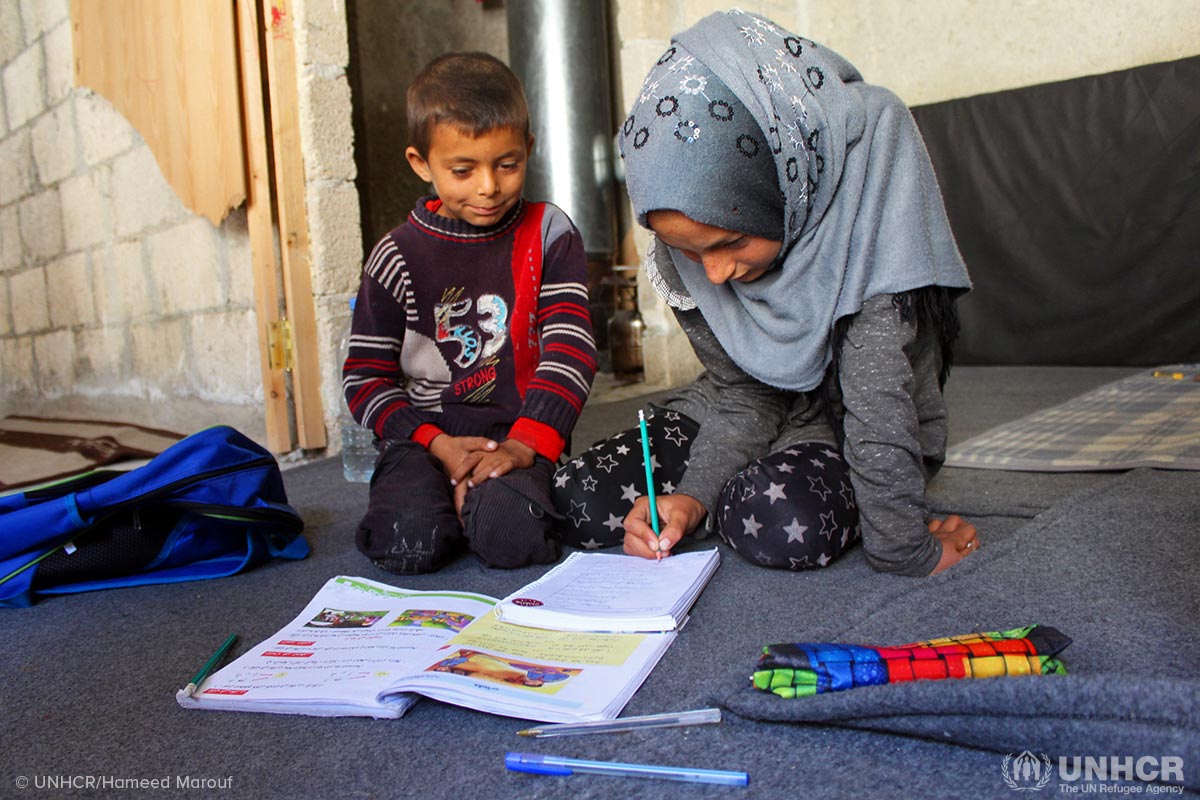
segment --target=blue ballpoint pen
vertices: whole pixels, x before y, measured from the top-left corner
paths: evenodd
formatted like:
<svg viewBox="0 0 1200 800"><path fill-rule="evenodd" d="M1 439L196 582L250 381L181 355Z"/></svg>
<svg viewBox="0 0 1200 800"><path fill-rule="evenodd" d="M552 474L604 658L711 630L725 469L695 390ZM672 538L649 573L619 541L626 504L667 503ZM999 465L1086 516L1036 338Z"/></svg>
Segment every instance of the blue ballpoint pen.
<svg viewBox="0 0 1200 800"><path fill-rule="evenodd" d="M687 782L717 784L731 786L747 786L749 781L748 773L743 772L628 763L595 761L529 753L509 752L505 758L505 765L509 770L533 774L559 776L569 776L576 773L585 774L598 774L622 777L652 778Z"/></svg>

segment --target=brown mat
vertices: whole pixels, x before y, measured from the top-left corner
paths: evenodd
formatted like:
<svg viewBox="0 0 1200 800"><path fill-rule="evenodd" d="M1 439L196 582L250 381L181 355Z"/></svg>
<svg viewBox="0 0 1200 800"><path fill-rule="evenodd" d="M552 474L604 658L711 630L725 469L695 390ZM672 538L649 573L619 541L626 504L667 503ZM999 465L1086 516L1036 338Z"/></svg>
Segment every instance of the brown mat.
<svg viewBox="0 0 1200 800"><path fill-rule="evenodd" d="M10 416L0 419L0 492L35 485L81 473L102 466L124 461L151 458L183 438L185 434L140 426L125 422Z"/></svg>

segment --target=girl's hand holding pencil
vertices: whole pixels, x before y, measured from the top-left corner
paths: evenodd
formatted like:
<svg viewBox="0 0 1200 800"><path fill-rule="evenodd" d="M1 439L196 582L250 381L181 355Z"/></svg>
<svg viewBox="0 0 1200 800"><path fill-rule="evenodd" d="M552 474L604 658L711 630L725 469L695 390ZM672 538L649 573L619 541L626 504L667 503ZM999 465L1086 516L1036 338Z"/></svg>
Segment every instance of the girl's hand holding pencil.
<svg viewBox="0 0 1200 800"><path fill-rule="evenodd" d="M657 496L657 508L660 527L659 536L655 534L651 521L649 497L643 496L638 498L623 523L625 529L624 550L626 554L652 559L669 556L671 547L697 528L707 514L705 507L697 500L689 495L673 494Z"/></svg>
<svg viewBox="0 0 1200 800"><path fill-rule="evenodd" d="M627 554L660 560L669 554L670 547L694 529L704 517L706 510L700 502L687 495L668 495L660 498L656 496L650 440L644 411L638 410L639 424L647 493L636 500L632 509L623 522L625 530L624 549Z"/></svg>

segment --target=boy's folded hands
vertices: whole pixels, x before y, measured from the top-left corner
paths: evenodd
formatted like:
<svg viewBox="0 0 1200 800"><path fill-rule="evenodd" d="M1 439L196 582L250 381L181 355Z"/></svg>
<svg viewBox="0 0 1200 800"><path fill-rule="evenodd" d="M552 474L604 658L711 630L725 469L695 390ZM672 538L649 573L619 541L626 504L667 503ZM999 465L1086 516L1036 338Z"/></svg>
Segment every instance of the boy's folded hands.
<svg viewBox="0 0 1200 800"><path fill-rule="evenodd" d="M472 472L482 455L497 449L498 443L487 437L464 436L458 437L443 433L435 437L428 446L428 451L439 460L452 485L456 486Z"/></svg>
<svg viewBox="0 0 1200 800"><path fill-rule="evenodd" d="M440 460L453 488L456 511L460 514L467 491L490 478L498 477L516 469L533 467L536 454L533 448L511 438L499 443L489 438L468 436L458 437L442 434L430 441L429 452Z"/></svg>
<svg viewBox="0 0 1200 800"><path fill-rule="evenodd" d="M532 467L535 461L536 453L531 447L514 439L506 439L495 447L473 453L477 458L466 479L467 486L473 487L490 478L499 477L515 469L526 469ZM452 476L452 480L463 480Z"/></svg>

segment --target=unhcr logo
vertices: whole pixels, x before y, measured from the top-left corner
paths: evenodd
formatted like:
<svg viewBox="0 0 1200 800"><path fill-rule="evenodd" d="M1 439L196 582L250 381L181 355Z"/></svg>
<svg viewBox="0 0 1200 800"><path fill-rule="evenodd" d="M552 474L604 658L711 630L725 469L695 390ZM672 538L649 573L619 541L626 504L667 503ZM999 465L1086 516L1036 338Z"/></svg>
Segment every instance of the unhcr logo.
<svg viewBox="0 0 1200 800"><path fill-rule="evenodd" d="M1182 794L1184 777L1184 759L1179 756L1060 756L1055 765L1046 754L1024 751L1017 755L1009 754L1004 757L1001 770L1005 785L1016 791L1039 791L1045 788L1054 776L1058 778L1057 792L1067 794Z"/></svg>
<svg viewBox="0 0 1200 800"><path fill-rule="evenodd" d="M1011 753L1005 756L1002 766L1002 773L1006 784L1012 789L1019 791L1039 791L1045 787L1052 777L1053 772L1052 763L1046 754L1035 755L1029 751L1024 751L1014 757Z"/></svg>

